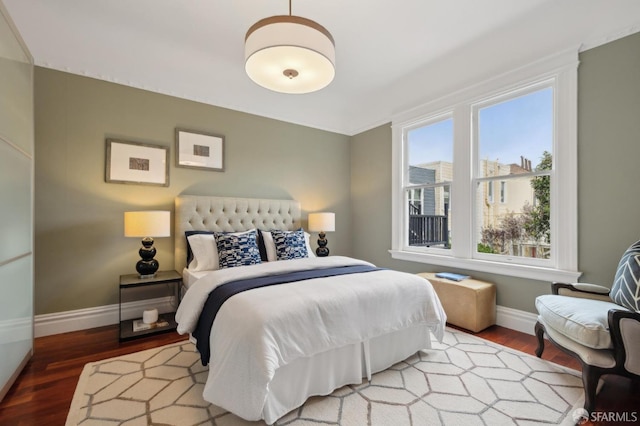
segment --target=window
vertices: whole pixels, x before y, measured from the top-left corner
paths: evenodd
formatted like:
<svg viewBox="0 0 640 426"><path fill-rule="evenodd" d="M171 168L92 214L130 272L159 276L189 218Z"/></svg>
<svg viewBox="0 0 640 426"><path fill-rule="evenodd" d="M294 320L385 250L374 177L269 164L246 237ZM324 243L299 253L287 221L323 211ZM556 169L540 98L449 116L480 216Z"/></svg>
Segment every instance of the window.
<svg viewBox="0 0 640 426"><path fill-rule="evenodd" d="M473 133L478 146L478 159L480 163L475 178L479 191L482 187L482 182L491 183L500 181L500 206L489 206L482 202L480 193L475 207L480 213L481 220L476 221L474 232L479 238L477 248L478 252L509 256L549 259L550 255L550 215L549 195L552 164L554 115L553 86L543 86L522 92L509 92L498 98L472 106L472 118L477 125ZM536 205L536 199L547 201Z"/></svg>
<svg viewBox="0 0 640 426"><path fill-rule="evenodd" d="M486 183L487 199L487 204L491 204L494 202L493 187L493 181L489 181Z"/></svg>
<svg viewBox="0 0 640 426"><path fill-rule="evenodd" d="M445 117L422 123L407 130L407 156L405 170L408 176L406 188L408 202L406 213L408 217L406 233L408 244L413 247L439 247L448 249L450 245L449 237L451 230L449 215L450 194L453 175L452 163L453 153L453 123L451 118ZM418 192L421 197L420 201L415 198Z"/></svg>
<svg viewBox="0 0 640 426"><path fill-rule="evenodd" d="M581 275L577 270L577 117L577 54L573 52L553 57L422 106L393 118L393 237L391 254L395 258L469 270L475 270L542 280L575 280Z"/></svg>

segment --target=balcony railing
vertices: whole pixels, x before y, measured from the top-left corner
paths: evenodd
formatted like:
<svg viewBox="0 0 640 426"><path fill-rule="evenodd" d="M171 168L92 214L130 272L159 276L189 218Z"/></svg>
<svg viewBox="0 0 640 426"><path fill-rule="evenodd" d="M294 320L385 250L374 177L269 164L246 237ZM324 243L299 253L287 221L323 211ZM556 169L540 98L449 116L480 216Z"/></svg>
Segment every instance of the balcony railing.
<svg viewBox="0 0 640 426"><path fill-rule="evenodd" d="M433 246L442 245L448 249L449 245L448 217L443 215L427 215L409 214L409 246Z"/></svg>

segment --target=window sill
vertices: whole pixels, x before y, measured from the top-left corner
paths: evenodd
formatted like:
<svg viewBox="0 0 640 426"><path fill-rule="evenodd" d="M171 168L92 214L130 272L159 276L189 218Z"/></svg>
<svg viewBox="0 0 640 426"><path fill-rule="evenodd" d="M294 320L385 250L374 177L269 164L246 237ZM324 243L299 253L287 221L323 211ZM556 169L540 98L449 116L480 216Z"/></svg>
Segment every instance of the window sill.
<svg viewBox="0 0 640 426"><path fill-rule="evenodd" d="M471 271L476 271L543 281L556 282L567 282L571 283L576 282L581 275L580 271L569 271L543 267L524 265L519 265L474 259L465 259L446 256L398 250L389 250L389 252L394 259L402 260L455 268Z"/></svg>

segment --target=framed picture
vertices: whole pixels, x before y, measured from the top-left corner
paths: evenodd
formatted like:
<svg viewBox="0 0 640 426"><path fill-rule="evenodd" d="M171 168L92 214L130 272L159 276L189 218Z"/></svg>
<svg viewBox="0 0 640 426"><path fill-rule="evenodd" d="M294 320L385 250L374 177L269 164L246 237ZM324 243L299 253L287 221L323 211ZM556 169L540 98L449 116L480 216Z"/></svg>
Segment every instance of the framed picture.
<svg viewBox="0 0 640 426"><path fill-rule="evenodd" d="M117 183L151 185L162 186L169 186L169 148L165 147L140 143L129 142L111 139L106 139L106 167L105 180L109 183Z"/></svg>
<svg viewBox="0 0 640 426"><path fill-rule="evenodd" d="M202 132L176 128L176 166L181 167L219 171L224 171L224 136Z"/></svg>

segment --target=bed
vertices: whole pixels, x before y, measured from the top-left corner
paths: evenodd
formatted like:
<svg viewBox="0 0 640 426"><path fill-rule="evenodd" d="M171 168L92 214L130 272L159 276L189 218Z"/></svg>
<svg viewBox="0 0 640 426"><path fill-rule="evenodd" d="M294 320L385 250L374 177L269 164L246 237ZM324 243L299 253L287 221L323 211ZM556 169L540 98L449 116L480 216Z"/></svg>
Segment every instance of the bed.
<svg viewBox="0 0 640 426"><path fill-rule="evenodd" d="M175 254L176 270L182 271L186 290L176 316L179 333L197 335L194 331L206 314L201 314L209 292L239 283L288 274L317 274L303 280L280 285L269 285L236 294L219 307L212 324L209 338L200 337L199 345L206 343L211 352L201 351L203 362L210 366L203 394L204 399L250 421L263 420L269 424L301 405L312 395L326 395L347 384L356 384L431 345L431 337L442 340L446 317L432 286L427 280L416 275L378 268L365 261L339 256L258 262L252 265L208 271L193 267L194 257L184 235L197 233L222 232L243 237L248 232L273 231L273 235L300 235L301 209L298 201L194 196L184 195L175 199ZM347 270L334 275L326 271ZM309 248L307 233L305 244L307 252Z"/></svg>

